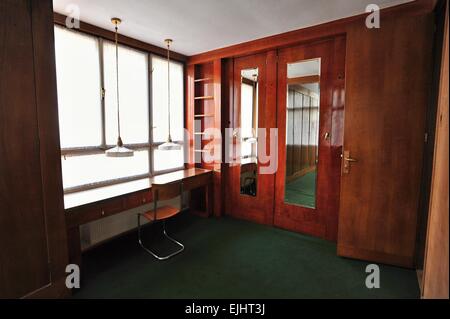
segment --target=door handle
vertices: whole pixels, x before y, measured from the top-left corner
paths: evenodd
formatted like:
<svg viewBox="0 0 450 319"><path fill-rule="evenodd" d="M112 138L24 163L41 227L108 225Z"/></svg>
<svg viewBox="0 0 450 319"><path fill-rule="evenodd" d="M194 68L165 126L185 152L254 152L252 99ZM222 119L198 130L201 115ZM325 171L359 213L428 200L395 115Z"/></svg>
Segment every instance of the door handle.
<svg viewBox="0 0 450 319"><path fill-rule="evenodd" d="M350 157L350 152L348 151L344 151L343 158L344 159L343 172L344 174L348 174L350 173L351 163L355 163L359 161L358 160L354 158Z"/></svg>

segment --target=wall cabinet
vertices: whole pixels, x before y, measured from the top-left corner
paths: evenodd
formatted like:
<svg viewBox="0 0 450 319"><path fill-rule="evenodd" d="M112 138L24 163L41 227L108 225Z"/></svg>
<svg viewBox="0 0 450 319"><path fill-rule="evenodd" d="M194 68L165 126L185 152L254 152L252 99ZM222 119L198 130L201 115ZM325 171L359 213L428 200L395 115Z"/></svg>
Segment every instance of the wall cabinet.
<svg viewBox="0 0 450 319"><path fill-rule="evenodd" d="M51 0L1 0L0 6L0 103L0 195L0 298L37 297L62 297L68 294L65 284L65 268L67 264L67 244L64 213L59 140L53 26L53 9Z"/></svg>

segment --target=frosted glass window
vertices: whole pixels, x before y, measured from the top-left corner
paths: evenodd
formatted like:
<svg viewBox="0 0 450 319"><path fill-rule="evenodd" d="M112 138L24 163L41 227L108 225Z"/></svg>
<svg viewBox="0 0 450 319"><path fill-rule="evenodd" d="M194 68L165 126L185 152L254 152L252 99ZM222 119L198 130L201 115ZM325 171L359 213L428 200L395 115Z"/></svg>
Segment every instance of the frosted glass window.
<svg viewBox="0 0 450 319"><path fill-rule="evenodd" d="M181 150L163 151L155 149L153 154L154 158L154 170L157 172L169 170L178 168L182 168L184 164L184 151L182 147Z"/></svg>
<svg viewBox="0 0 450 319"><path fill-rule="evenodd" d="M91 155L93 151L99 153L116 144L118 131L117 106L116 60L115 43L55 25L55 43L61 146L66 149L62 158L63 181L64 189L87 186L94 183L109 182L118 183L125 178L184 168L184 151L158 151L155 147L160 143L166 141L168 134L167 59L155 56L149 57L149 53L119 45L119 87L121 136L124 144L146 144L149 148L135 152L133 157L123 158L109 158L102 154ZM173 61L171 65L171 131L173 140L183 143L184 137L184 64ZM151 130L154 125L154 139L150 140ZM102 101L102 85L105 90L104 104ZM152 99L150 99L150 81L152 84ZM83 150L69 150L72 148L90 148ZM153 171L149 169L153 160ZM151 61L152 70L148 68Z"/></svg>
<svg viewBox="0 0 450 319"><path fill-rule="evenodd" d="M66 159L62 158L63 184L65 189L77 186L106 181L127 177L140 175L149 173L149 151L136 151L133 157L115 158L106 157L104 154L68 157Z"/></svg>
<svg viewBox="0 0 450 319"><path fill-rule="evenodd" d="M125 47L119 46L119 82L120 114L121 136L125 144L149 143L149 124L148 55L144 53ZM105 41L103 46L104 64L104 83L106 92L105 97L105 117L106 141L108 145L114 145L117 140L117 106L116 83L116 65L115 44Z"/></svg>
<svg viewBox="0 0 450 319"><path fill-rule="evenodd" d="M92 146L99 146L102 140L101 123L101 95L99 49L98 39L57 26L55 28L55 45L57 80L59 115L60 139L62 148L70 148Z"/></svg>
<svg viewBox="0 0 450 319"><path fill-rule="evenodd" d="M168 71L167 60L156 56L152 56L152 103L153 133L154 142L166 142L168 135ZM181 63L171 62L170 68L171 84L171 133L173 141L183 141L184 133L184 107L183 66Z"/></svg>

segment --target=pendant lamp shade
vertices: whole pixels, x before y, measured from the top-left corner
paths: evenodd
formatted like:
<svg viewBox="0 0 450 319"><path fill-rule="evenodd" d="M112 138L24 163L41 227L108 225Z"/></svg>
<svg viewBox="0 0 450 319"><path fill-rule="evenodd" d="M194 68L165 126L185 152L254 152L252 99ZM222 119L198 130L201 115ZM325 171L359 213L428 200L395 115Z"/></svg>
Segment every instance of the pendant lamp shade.
<svg viewBox="0 0 450 319"><path fill-rule="evenodd" d="M119 60L118 47L118 26L121 22L121 19L117 18L112 18L111 21L115 26L115 34L116 56L116 80L117 106L118 134L118 138L116 146L106 151L106 157L116 157L114 158L122 157L130 157L134 156L134 151L127 148L123 146L123 143L121 138L120 123L120 113L119 90L119 65L118 58Z"/></svg>
<svg viewBox="0 0 450 319"><path fill-rule="evenodd" d="M158 147L158 150L166 151L177 150L181 150L181 145L170 141L168 141L162 144Z"/></svg>
<svg viewBox="0 0 450 319"><path fill-rule="evenodd" d="M106 151L106 156L109 157L131 157L134 155L134 151L127 148L123 146L123 144L121 138L119 137L117 144L115 147L110 149Z"/></svg>
<svg viewBox="0 0 450 319"><path fill-rule="evenodd" d="M181 150L181 145L178 144L173 142L171 136L171 131L170 110L171 94L170 89L170 45L174 41L170 39L166 39L165 42L167 46L167 52L168 74L168 132L169 130L168 135L167 141L159 146L158 149L162 151L179 150Z"/></svg>

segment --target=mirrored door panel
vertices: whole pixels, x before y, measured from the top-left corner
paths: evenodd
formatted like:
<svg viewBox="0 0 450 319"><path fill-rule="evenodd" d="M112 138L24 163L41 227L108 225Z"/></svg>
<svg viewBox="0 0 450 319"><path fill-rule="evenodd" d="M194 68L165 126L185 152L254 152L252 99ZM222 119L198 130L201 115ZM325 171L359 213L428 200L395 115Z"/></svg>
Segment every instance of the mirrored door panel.
<svg viewBox="0 0 450 319"><path fill-rule="evenodd" d="M263 157L269 152L262 147L270 144L269 133L265 136L261 133L264 128L276 128L276 86L267 83L276 83L277 71L276 60L277 50L264 53L242 57L233 59L231 74L233 74L232 97L232 105L230 127L233 131L233 162L227 167L228 175L226 193L227 198L225 204L226 213L234 217L248 220L260 223L269 224L273 223L275 180L275 173L266 173L268 164Z"/></svg>
<svg viewBox="0 0 450 319"><path fill-rule="evenodd" d="M258 117L258 68L241 70L241 72L240 119L241 128L240 133L240 154L241 158L240 183L240 193L244 195L256 197L257 193L257 182L258 168L257 145Z"/></svg>
<svg viewBox="0 0 450 319"><path fill-rule="evenodd" d="M277 116L278 138L278 169L276 175L274 225L283 228L335 241L337 237L337 224L339 208L343 118L345 95L345 36L278 50L277 71Z"/></svg>
<svg viewBox="0 0 450 319"><path fill-rule="evenodd" d="M320 95L320 82L321 60L319 58L291 63L287 64L287 81L286 94L287 98L286 109L286 160L285 194L284 199L286 203L311 208L316 208L317 177L319 141Z"/></svg>

